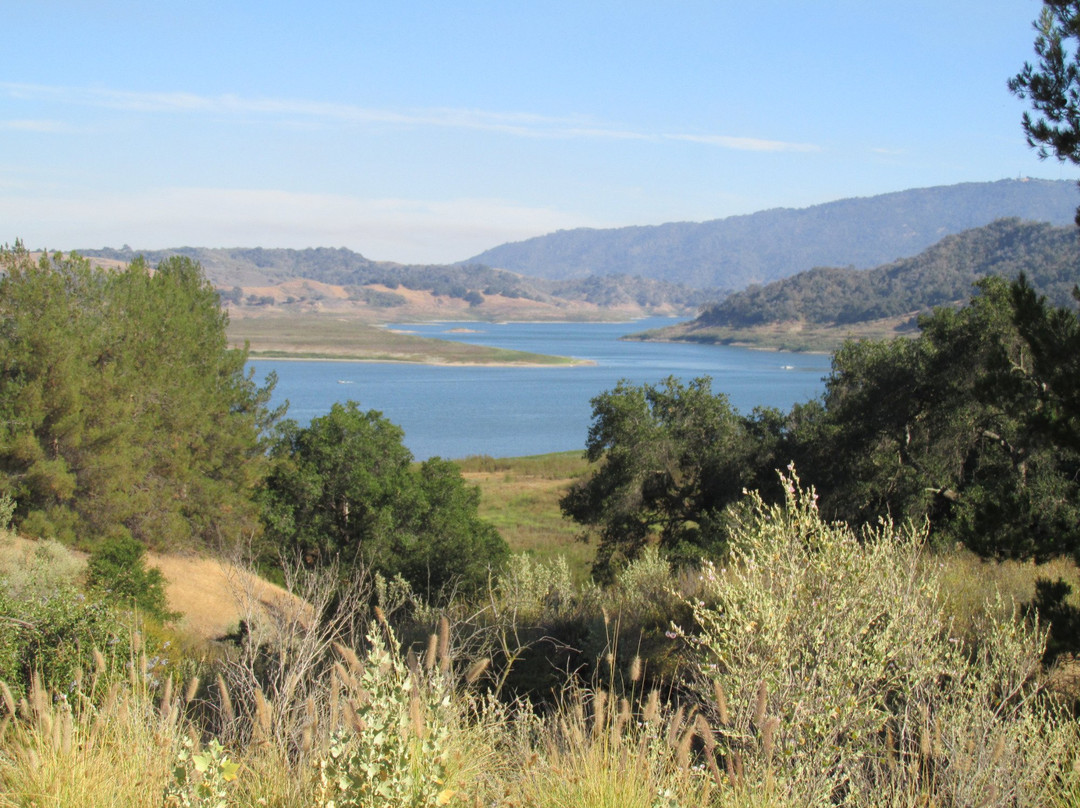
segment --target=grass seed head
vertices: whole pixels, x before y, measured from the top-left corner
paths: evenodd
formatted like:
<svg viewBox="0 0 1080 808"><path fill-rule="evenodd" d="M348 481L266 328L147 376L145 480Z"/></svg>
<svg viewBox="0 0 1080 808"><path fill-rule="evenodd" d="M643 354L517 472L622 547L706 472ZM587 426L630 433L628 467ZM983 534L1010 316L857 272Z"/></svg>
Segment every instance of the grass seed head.
<svg viewBox="0 0 1080 808"><path fill-rule="evenodd" d="M671 748L677 747L677 741L683 722L685 715L685 709L681 704L671 717L668 724L666 736L667 745Z"/></svg>
<svg viewBox="0 0 1080 808"><path fill-rule="evenodd" d="M731 722L728 704L725 692L719 679L713 679L713 690L720 721L723 727L730 726Z"/></svg>
<svg viewBox="0 0 1080 808"><path fill-rule="evenodd" d="M754 725L760 732L763 728L766 708L767 706L767 685L765 681L761 680L758 686L754 709L754 715L753 717Z"/></svg>
<svg viewBox="0 0 1080 808"><path fill-rule="evenodd" d="M335 641L333 644L335 650L348 666L350 672L357 676L362 675L363 670L363 666L354 650L343 644Z"/></svg>
<svg viewBox="0 0 1080 808"><path fill-rule="evenodd" d="M255 724L254 728L257 733L257 740L262 743L266 744L270 742L272 723L272 705L266 698L261 688L257 686L254 691L255 709Z"/></svg>
<svg viewBox="0 0 1080 808"><path fill-rule="evenodd" d="M763 755L767 765L771 765L775 746L776 735L780 724L780 718L773 716L768 718L765 722L762 733L762 743Z"/></svg>
<svg viewBox="0 0 1080 808"><path fill-rule="evenodd" d="M424 666L429 672L435 669L437 662L438 645L439 637L437 633L433 633L429 635L426 653L425 654Z"/></svg>
<svg viewBox="0 0 1080 808"><path fill-rule="evenodd" d="M444 615L439 618L437 634L438 642L437 653L440 660L449 655L450 631L450 624L447 617Z"/></svg>
<svg viewBox="0 0 1080 808"><path fill-rule="evenodd" d="M605 716L608 698L608 694L605 690L601 689L595 693L593 703L593 734L595 738L599 736L605 724Z"/></svg>
<svg viewBox="0 0 1080 808"><path fill-rule="evenodd" d="M489 666L491 661L490 658L483 658L473 663L466 673L465 680L467 684L473 684L482 676Z"/></svg>
<svg viewBox="0 0 1080 808"><path fill-rule="evenodd" d="M688 769L690 764L690 752L693 740L696 734L694 726L689 726L681 736L676 747L675 754L678 767L684 770Z"/></svg>
<svg viewBox="0 0 1080 808"><path fill-rule="evenodd" d="M169 717L172 705L173 685L172 675L166 675L159 703L159 713L162 719L166 719Z"/></svg>
<svg viewBox="0 0 1080 808"><path fill-rule="evenodd" d="M717 744L716 738L707 720L703 714L697 714L695 721L695 727L698 735L704 743L707 751L711 751Z"/></svg>
<svg viewBox="0 0 1080 808"><path fill-rule="evenodd" d="M16 710L16 705L13 695L6 682L0 681L0 695L8 715L13 716Z"/></svg>
<svg viewBox="0 0 1080 808"><path fill-rule="evenodd" d="M218 687L218 693L222 715L227 723L231 724L235 722L236 716L234 706L226 683L222 675L218 674L216 678L216 683Z"/></svg>
<svg viewBox="0 0 1080 808"><path fill-rule="evenodd" d="M424 738L425 724L420 693L418 688L415 684L410 692L409 701L409 710L410 722L413 733L417 738Z"/></svg>
<svg viewBox="0 0 1080 808"><path fill-rule="evenodd" d="M183 701L184 705L190 704L194 699L198 691L200 680L198 676L194 676L189 680L185 689Z"/></svg>
<svg viewBox="0 0 1080 808"><path fill-rule="evenodd" d="M645 723L651 724L659 720L660 714L660 691L654 688L649 692L642 717Z"/></svg>

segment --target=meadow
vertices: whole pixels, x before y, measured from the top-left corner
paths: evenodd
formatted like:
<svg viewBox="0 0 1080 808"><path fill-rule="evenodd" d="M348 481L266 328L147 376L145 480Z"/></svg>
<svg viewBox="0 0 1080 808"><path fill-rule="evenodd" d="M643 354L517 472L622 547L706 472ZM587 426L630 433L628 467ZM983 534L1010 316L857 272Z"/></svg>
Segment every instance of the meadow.
<svg viewBox="0 0 1080 808"><path fill-rule="evenodd" d="M481 490L480 516L495 525L514 553L526 554L546 564L560 557L565 558L575 581L583 582L588 578L590 565L595 554L595 547L581 540L581 528L561 513L558 503L570 484L587 473L590 465L579 450L517 458L496 459L486 456L471 456L459 462L464 478Z"/></svg>

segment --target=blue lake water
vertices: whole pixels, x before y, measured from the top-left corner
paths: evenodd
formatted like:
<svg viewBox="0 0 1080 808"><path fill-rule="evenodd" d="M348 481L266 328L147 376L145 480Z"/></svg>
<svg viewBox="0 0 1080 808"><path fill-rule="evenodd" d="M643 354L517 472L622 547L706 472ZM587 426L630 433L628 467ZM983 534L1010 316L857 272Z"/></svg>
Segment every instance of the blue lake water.
<svg viewBox="0 0 1080 808"><path fill-rule="evenodd" d="M760 405L784 408L820 395L830 365L828 356L757 351L720 346L619 341L623 335L678 322L667 318L652 318L631 323L607 324L573 323L444 323L392 326L421 335L527 351L593 360L595 365L564 367L459 367L390 363L254 360L250 363L260 381L272 369L279 376L273 402L290 401L288 416L304 424L328 411L334 402L356 400L364 410L375 409L405 430L405 443L419 460L434 456L460 458L477 454L510 457L584 448L591 419L590 399L626 379L634 383L656 383L671 374L684 380L710 375L715 393L725 393L736 408L745 413Z"/></svg>

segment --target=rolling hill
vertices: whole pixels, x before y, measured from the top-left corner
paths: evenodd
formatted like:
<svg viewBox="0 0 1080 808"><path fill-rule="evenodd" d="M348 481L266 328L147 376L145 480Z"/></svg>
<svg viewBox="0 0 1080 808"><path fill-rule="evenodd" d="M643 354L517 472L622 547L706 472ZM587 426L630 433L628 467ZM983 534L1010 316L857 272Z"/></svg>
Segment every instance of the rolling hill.
<svg viewBox="0 0 1080 808"><path fill-rule="evenodd" d="M127 264L140 254L152 265L177 254L197 260L231 312L238 317L329 312L376 322L410 319L631 319L652 314L686 315L695 313L701 305L716 299L715 294L660 280L622 275L564 280L538 279L481 265L408 265L373 261L345 248L283 249L242 249L182 248L142 252L126 246L122 249L80 250L81 254L97 263Z"/></svg>

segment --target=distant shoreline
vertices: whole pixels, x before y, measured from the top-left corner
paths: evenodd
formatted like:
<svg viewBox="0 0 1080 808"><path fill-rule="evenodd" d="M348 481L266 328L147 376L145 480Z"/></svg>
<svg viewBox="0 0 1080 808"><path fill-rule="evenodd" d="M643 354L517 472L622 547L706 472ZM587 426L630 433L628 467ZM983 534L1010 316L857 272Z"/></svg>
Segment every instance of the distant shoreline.
<svg viewBox="0 0 1080 808"><path fill-rule="evenodd" d="M407 364L455 367L511 367L534 368L559 368L583 366L594 366L598 364L593 360L564 357L553 357L553 359L562 359L566 361L540 362L518 361L457 361L425 358L337 356L298 353L278 354L271 352L248 351L248 360L277 361L316 361L354 363Z"/></svg>

